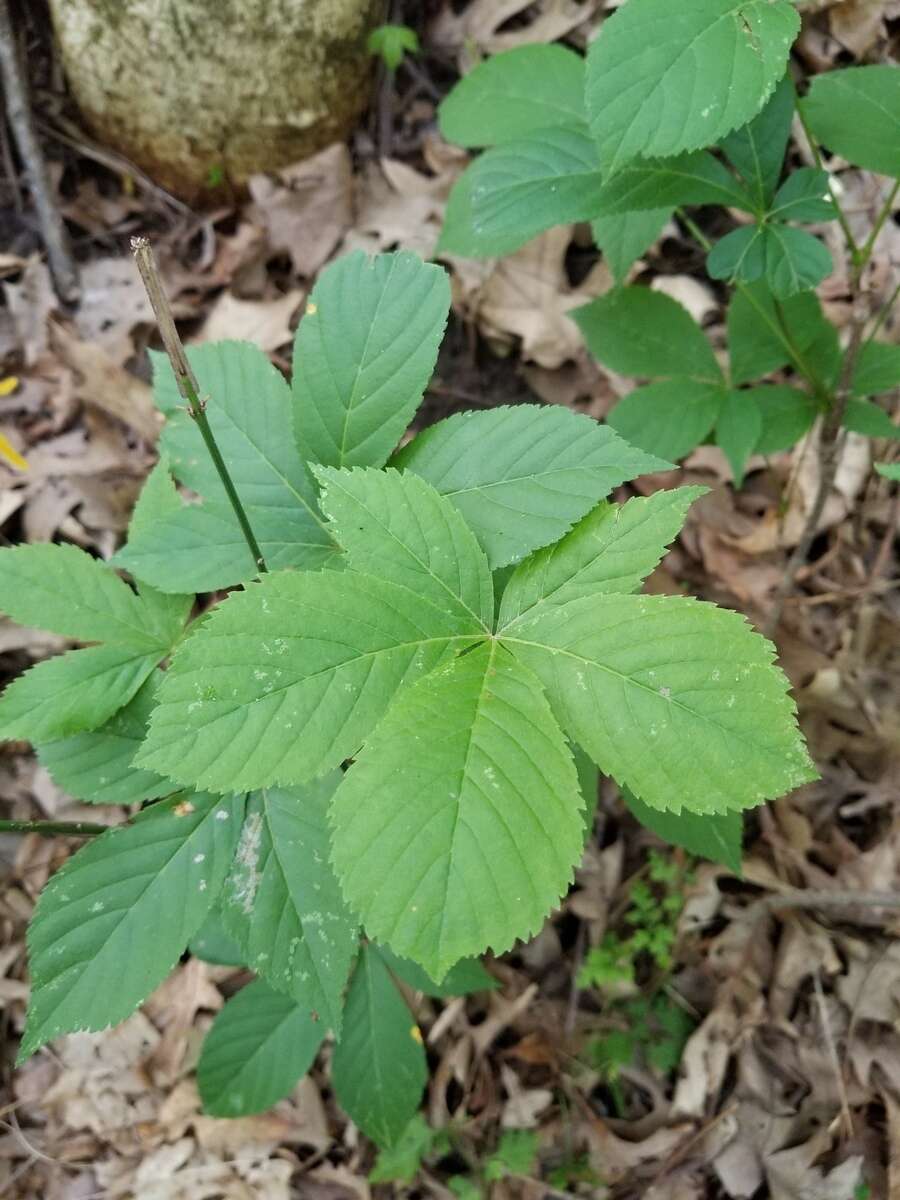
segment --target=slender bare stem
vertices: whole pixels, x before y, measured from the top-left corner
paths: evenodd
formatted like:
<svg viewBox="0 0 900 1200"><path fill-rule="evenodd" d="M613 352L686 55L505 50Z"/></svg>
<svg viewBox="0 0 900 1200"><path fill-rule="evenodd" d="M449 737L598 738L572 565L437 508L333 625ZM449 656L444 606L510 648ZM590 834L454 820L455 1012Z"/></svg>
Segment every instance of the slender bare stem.
<svg viewBox="0 0 900 1200"><path fill-rule="evenodd" d="M27 88L10 17L8 0L0 0L0 76L6 100L6 114L18 147L37 214L53 280L60 299L65 302L75 301L79 294L78 272L71 254L67 232L53 199L44 159L36 134L27 94Z"/></svg>
<svg viewBox="0 0 900 1200"><path fill-rule="evenodd" d="M11 820L0 820L0 833L9 833L38 834L42 836L70 836L75 837L100 835L105 832L110 826L87 822L66 822Z"/></svg>
<svg viewBox="0 0 900 1200"><path fill-rule="evenodd" d="M171 308L165 293L150 243L145 237L132 238L132 250L159 327L160 334L180 392L195 422L230 502L257 569L262 573L268 569L244 508L219 449L205 412L206 400L200 397L198 384L189 362L182 342L176 328Z"/></svg>
<svg viewBox="0 0 900 1200"><path fill-rule="evenodd" d="M831 177L824 165L819 145L804 115L802 107L798 105L797 112L800 123L803 129L816 165L821 170L825 170L828 175L828 186L831 199L835 209L835 213L844 235L852 262L855 268L860 266L861 250L852 232L847 217L840 204L833 185Z"/></svg>

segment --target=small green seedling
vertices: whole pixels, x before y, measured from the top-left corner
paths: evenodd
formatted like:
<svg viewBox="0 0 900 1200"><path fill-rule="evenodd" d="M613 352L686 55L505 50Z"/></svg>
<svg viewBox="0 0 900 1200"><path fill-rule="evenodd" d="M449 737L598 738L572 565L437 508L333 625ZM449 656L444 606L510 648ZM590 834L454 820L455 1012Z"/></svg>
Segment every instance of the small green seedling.
<svg viewBox="0 0 900 1200"><path fill-rule="evenodd" d="M13 682L0 697L0 738L32 740L43 763L70 795L88 802L144 804L137 816L89 841L44 888L28 932L32 990L20 1059L58 1035L121 1022L161 983L189 944L217 961L239 961L259 977L226 1003L204 1044L197 1075L206 1110L224 1116L259 1111L289 1092L332 1034L331 1079L341 1105L381 1145L396 1144L417 1109L427 1072L420 1030L396 984L430 995L460 995L492 984L475 957L534 935L569 887L585 841L585 801L573 755L612 776L673 838L739 856L741 812L814 778L774 649L737 614L689 598L638 594L702 489L687 487L611 504L612 488L670 464L625 442L614 430L563 408L525 405L454 415L399 446L431 376L450 305L446 272L409 254L351 255L321 273L297 332L291 385L256 347L234 341L198 346L188 354L202 405L190 416L168 357L154 355L154 395L166 419L159 464L142 490L123 549L107 564L72 546L24 545L0 551L0 609L87 645L39 664ZM229 593L191 622L196 594ZM175 481L201 497L185 504Z"/></svg>
<svg viewBox="0 0 900 1200"><path fill-rule="evenodd" d="M419 37L412 28L401 24L385 24L374 29L368 38L368 49L370 53L381 58L389 72L395 72L407 54L416 55L420 49Z"/></svg>

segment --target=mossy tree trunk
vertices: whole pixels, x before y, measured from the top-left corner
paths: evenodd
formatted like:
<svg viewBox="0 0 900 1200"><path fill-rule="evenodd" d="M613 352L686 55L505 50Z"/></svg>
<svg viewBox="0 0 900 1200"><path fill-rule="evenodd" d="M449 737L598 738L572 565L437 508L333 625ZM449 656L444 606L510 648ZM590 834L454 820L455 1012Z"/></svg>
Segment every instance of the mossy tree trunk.
<svg viewBox="0 0 900 1200"><path fill-rule="evenodd" d="M255 171L274 169L307 156L332 141L344 138L367 103L372 66L365 47L370 30L384 19L384 0L49 0L59 45L72 91L93 134L106 145L118 150L173 193L194 202L215 194L218 179L240 188Z"/></svg>

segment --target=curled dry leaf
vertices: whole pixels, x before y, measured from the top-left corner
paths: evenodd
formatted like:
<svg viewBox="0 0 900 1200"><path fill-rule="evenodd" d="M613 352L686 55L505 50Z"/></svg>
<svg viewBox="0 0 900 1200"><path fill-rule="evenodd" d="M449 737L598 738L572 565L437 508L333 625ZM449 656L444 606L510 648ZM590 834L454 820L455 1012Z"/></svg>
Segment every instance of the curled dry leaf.
<svg viewBox="0 0 900 1200"><path fill-rule="evenodd" d="M495 54L521 45L547 43L565 37L587 22L605 6L602 0L543 0L536 4L531 0L474 0L457 13L447 5L432 27L431 36L436 45L460 52L463 61L470 59L473 47L485 54ZM502 27L521 14L531 18L508 31Z"/></svg>

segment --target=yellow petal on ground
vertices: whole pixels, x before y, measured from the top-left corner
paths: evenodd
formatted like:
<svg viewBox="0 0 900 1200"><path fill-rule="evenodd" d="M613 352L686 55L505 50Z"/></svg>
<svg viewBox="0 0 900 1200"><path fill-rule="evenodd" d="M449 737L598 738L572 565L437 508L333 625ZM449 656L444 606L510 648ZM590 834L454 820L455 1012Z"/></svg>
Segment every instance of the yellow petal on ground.
<svg viewBox="0 0 900 1200"><path fill-rule="evenodd" d="M19 384L19 379L15 375L0 379L0 397L9 395L15 391Z"/></svg>
<svg viewBox="0 0 900 1200"><path fill-rule="evenodd" d="M19 470L28 470L28 464L26 460L22 457L2 434L0 434L0 458L6 461Z"/></svg>

